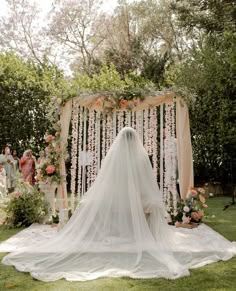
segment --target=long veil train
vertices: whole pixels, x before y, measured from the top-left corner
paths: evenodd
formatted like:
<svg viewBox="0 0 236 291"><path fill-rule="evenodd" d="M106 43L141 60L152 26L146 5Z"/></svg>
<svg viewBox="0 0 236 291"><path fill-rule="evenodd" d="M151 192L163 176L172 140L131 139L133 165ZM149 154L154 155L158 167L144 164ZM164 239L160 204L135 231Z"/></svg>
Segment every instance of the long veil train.
<svg viewBox="0 0 236 291"><path fill-rule="evenodd" d="M134 278L157 278L162 277L174 279L189 274L189 269L222 259L230 259L236 252L236 246L211 230L205 229L206 235L199 236L198 231L185 230L180 233L166 224L164 217L164 209L161 195L155 180L147 153L138 139L136 132L131 128L125 128L120 131L102 164L100 171L94 183L81 201L75 212L66 226L50 240L40 242L36 245L30 245L4 257L3 264L14 265L18 270L31 273L34 278L45 281L53 281L62 278L81 281L95 279L101 277L115 277L128 276Z"/></svg>

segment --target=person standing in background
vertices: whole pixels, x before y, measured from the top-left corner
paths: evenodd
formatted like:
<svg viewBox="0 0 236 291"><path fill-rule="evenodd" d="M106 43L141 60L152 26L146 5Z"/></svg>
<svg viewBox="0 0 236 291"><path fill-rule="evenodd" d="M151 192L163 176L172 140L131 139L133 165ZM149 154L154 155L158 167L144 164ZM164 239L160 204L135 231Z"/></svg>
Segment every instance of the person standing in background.
<svg viewBox="0 0 236 291"><path fill-rule="evenodd" d="M23 177L24 181L28 182L32 185L36 184L35 183L35 170L36 166L35 159L32 155L32 151L28 149L24 152L23 156L20 161L22 177Z"/></svg>
<svg viewBox="0 0 236 291"><path fill-rule="evenodd" d="M4 198L5 195L7 191L6 184L6 172L1 161L0 162L0 198Z"/></svg>
<svg viewBox="0 0 236 291"><path fill-rule="evenodd" d="M16 172L21 171L20 164L20 159L19 159L17 154L17 150L13 150L12 155L14 160L14 164L15 170Z"/></svg>
<svg viewBox="0 0 236 291"><path fill-rule="evenodd" d="M13 157L10 152L10 149L7 145L4 150L4 154L1 154L0 156L0 160L6 172L6 180L7 188L9 193L13 192L15 187L15 181L16 179L15 174L14 161Z"/></svg>

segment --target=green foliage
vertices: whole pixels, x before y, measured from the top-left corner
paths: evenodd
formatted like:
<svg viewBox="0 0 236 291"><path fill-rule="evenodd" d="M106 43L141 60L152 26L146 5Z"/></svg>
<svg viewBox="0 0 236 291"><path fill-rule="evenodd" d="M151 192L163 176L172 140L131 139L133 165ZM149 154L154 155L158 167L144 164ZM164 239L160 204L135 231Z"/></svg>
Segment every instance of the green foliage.
<svg viewBox="0 0 236 291"><path fill-rule="evenodd" d="M57 131L55 136L51 135L48 135L45 139L47 143L47 146L43 152L44 156L39 159L41 159L39 164L37 168L37 181L44 181L47 183L51 183L55 182L55 183L59 184L62 180L63 179L60 174L60 159L63 154L63 153L60 147L60 143L59 132L58 133Z"/></svg>
<svg viewBox="0 0 236 291"><path fill-rule="evenodd" d="M158 88L162 88L166 84L165 79L165 73L168 62L170 57L169 57L168 53L165 53L163 57L161 57L156 54L152 54L143 56L143 68L141 73L141 77L142 76L147 79L152 81Z"/></svg>
<svg viewBox="0 0 236 291"><path fill-rule="evenodd" d="M46 116L47 109L52 95L62 95L66 87L66 82L60 72L54 67L48 65L40 66L33 64L9 53L0 55L0 145L3 147L7 143L11 143L13 147L18 149L22 152L25 148L31 148L37 151L43 141L44 134L50 125L50 123Z"/></svg>
<svg viewBox="0 0 236 291"><path fill-rule="evenodd" d="M191 104L190 111L191 129L194 155L195 173L198 176L219 179L226 179L230 173L229 164L235 159L236 145L236 130L235 126L236 110L236 103L235 99L236 91L236 85L235 81L236 71L236 36L232 33L225 33L224 35L216 37L208 37L202 46L201 50L193 50L191 56L183 65L178 76L177 81L178 86L184 89L189 95L194 97Z"/></svg>
<svg viewBox="0 0 236 291"><path fill-rule="evenodd" d="M172 8L178 13L178 17L182 26L183 26L189 30L193 30L197 28L202 29L208 33L219 33L223 32L227 30L236 30L236 0L190 0L186 1L178 0L173 0L172 3Z"/></svg>
<svg viewBox="0 0 236 291"><path fill-rule="evenodd" d="M10 228L15 227L28 226L34 223L42 223L48 215L48 208L44 198L44 194L38 191L36 187L32 186L25 182L19 181L17 185L16 191L10 194L10 198L5 198L5 204L4 211L6 212L6 216L5 220L3 224Z"/></svg>
<svg viewBox="0 0 236 291"><path fill-rule="evenodd" d="M180 27L185 28L195 39L187 57L182 64L172 66L169 72L166 75L168 83L177 85L178 89L190 104L190 116L194 158L195 176L202 180L210 179L217 180L227 183L232 183L234 172L234 168L236 148L236 129L234 124L236 116L236 103L235 99L236 89L236 84L235 80L236 72L236 37L235 33L236 25L236 1L228 0L224 1L218 0L202 1L198 0L182 1L176 0L172 2L172 7L177 15Z"/></svg>
<svg viewBox="0 0 236 291"><path fill-rule="evenodd" d="M155 88L155 85L150 81L144 78L133 73L127 73L122 77L116 69L114 65L103 65L99 73L94 74L91 76L84 74L77 73L74 77L72 82L72 86L74 89L77 88L78 94L81 93L110 93L114 95L119 96L125 99L129 100L136 96L141 96Z"/></svg>
<svg viewBox="0 0 236 291"><path fill-rule="evenodd" d="M201 222L204 215L204 211L207 206L205 203L206 201L206 194L204 189L202 188L191 188L188 192L185 200L180 199L182 200L177 201L177 209L175 212L173 206L173 199L170 204L171 205L168 210L169 216L169 224L173 224L181 222L181 223L186 224L193 223L197 223Z"/></svg>

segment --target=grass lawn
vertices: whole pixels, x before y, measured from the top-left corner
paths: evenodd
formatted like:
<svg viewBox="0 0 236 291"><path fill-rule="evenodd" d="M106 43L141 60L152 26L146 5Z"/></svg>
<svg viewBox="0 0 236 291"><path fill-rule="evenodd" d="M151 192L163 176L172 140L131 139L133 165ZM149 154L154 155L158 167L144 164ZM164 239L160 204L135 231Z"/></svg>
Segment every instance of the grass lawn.
<svg viewBox="0 0 236 291"><path fill-rule="evenodd" d="M29 291L43 290L48 291L53 290L57 291L84 290L104 291L111 290L130 290L134 291L159 290L189 291L194 290L198 291L203 290L236 290L236 256L234 258L226 262L220 262L211 264L191 271L191 276L175 280L157 279L136 280L127 278L111 279L98 279L93 281L81 282L69 282L62 280L50 283L45 283L32 279L29 274L16 271L14 267L5 266L0 263L0 290L31 290ZM230 198L220 197L208 199L207 215L205 222L211 227L226 237L227 239L236 241L236 206L234 205L224 211L222 211L224 205L231 200ZM0 240L5 240L20 230L6 230L0 227ZM0 259L4 257L4 253L0 253Z"/></svg>

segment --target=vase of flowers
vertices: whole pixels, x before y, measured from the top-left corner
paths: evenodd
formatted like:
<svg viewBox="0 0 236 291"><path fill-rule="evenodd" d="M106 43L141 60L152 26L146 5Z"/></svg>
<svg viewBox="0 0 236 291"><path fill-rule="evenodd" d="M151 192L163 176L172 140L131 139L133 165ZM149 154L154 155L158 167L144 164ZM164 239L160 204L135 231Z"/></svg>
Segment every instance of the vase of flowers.
<svg viewBox="0 0 236 291"><path fill-rule="evenodd" d="M19 178L16 185L15 191L8 195L3 201L2 207L6 215L6 216L2 223L4 225L7 227L12 228L31 225L33 223L43 223L47 220L48 216L48 205L44 198L44 194L35 187L26 182Z"/></svg>
<svg viewBox="0 0 236 291"><path fill-rule="evenodd" d="M196 188L191 187L187 193L185 200L180 200L178 204L178 211L177 215L174 215L172 211L168 211L168 219L170 224L176 225L176 227L189 227L195 226L200 223L201 223L204 216L204 209L207 208L206 201L206 194L204 189L202 188Z"/></svg>
<svg viewBox="0 0 236 291"><path fill-rule="evenodd" d="M48 203L49 212L53 215L55 212L55 193L58 185L54 182L50 183L46 183L45 181L41 181L37 184L39 185L39 189L45 194L45 199Z"/></svg>
<svg viewBox="0 0 236 291"><path fill-rule="evenodd" d="M61 153L60 146L59 133L56 133L56 136L48 135L45 137L45 141L47 144L46 148L44 149L40 158L40 161L37 167L37 174L36 179L38 183L40 190L45 193L45 198L49 205L52 214L55 214L55 193L57 188L61 181L61 178L59 164Z"/></svg>

